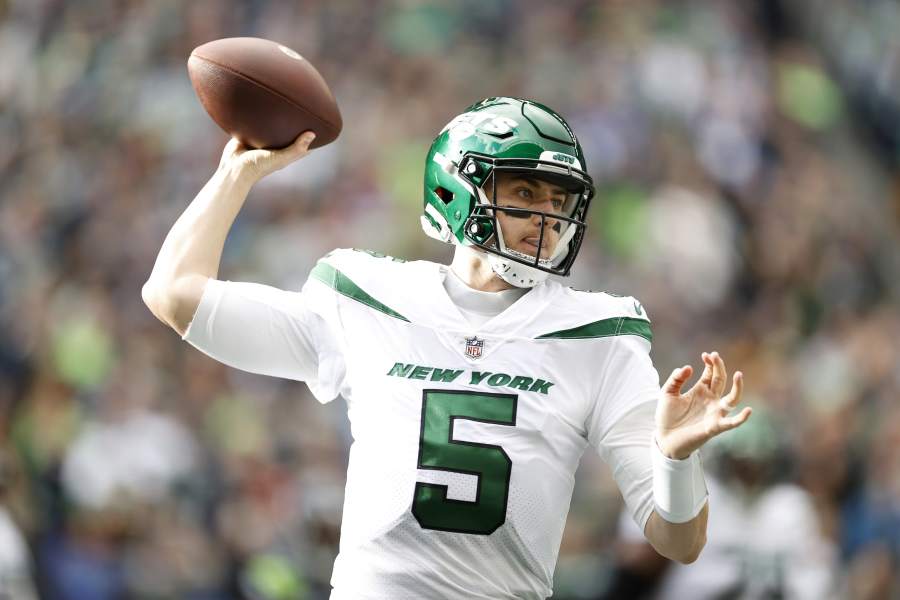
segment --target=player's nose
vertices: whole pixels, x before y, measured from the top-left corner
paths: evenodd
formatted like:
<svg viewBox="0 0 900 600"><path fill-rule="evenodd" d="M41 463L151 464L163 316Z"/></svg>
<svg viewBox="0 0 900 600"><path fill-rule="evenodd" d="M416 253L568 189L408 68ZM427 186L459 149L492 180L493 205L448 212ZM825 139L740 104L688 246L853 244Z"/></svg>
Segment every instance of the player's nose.
<svg viewBox="0 0 900 600"><path fill-rule="evenodd" d="M552 200L547 200L534 207L535 210L540 212L532 213L532 223L537 227L542 227L549 229L551 228L559 232L560 223L558 219L554 218L556 211Z"/></svg>

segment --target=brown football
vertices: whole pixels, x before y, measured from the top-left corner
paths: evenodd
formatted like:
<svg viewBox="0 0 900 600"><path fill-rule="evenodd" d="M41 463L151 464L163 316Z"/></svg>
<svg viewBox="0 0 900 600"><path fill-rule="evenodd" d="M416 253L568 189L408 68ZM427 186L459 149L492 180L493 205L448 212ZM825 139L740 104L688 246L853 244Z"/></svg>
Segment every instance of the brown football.
<svg viewBox="0 0 900 600"><path fill-rule="evenodd" d="M336 140L342 128L342 118L332 92L316 68L294 50L270 40L244 37L213 40L194 49L188 60L188 71L193 86L203 106L215 122L228 134L255 148L280 148L289 144L303 131L312 129L317 135L311 147L319 147Z"/></svg>

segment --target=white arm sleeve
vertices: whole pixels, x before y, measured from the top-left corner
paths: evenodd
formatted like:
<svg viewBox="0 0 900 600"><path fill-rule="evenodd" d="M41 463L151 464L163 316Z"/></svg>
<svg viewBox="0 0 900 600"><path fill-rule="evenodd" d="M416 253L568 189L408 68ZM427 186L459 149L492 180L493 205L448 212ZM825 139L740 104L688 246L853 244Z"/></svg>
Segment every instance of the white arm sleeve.
<svg viewBox="0 0 900 600"><path fill-rule="evenodd" d="M182 339L216 360L230 366L250 372L306 382L312 392L321 403L329 402L339 393L345 372L343 356L337 337L322 317L308 307L303 293L291 292L260 284L231 282L209 279L205 287L200 304Z"/></svg>
<svg viewBox="0 0 900 600"><path fill-rule="evenodd" d="M650 450L654 428L656 401L652 400L640 404L624 415L609 429L599 442L598 449L600 455L610 467L632 519L643 532L649 518L654 509L653 490L653 474Z"/></svg>
<svg viewBox="0 0 900 600"><path fill-rule="evenodd" d="M642 531L653 510L653 480L650 447L654 430L656 401L660 391L658 374L649 355L651 347L649 341L637 336L627 335L616 338L601 375L601 383L586 422L589 442L609 466L622 494L629 512Z"/></svg>

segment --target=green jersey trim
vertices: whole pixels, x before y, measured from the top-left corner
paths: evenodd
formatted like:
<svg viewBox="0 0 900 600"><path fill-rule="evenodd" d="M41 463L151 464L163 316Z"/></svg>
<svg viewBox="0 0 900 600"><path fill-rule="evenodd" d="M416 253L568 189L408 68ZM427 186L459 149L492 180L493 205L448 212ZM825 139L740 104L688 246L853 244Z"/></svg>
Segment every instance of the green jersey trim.
<svg viewBox="0 0 900 600"><path fill-rule="evenodd" d="M623 335L635 335L645 338L652 343L652 334L649 321L641 319L626 317L615 317L601 320L573 328L540 335L535 339L579 339L596 338Z"/></svg>
<svg viewBox="0 0 900 600"><path fill-rule="evenodd" d="M363 290L344 274L325 262L319 262L312 271L310 276L322 282L341 294L397 319L408 322L407 318L378 301Z"/></svg>

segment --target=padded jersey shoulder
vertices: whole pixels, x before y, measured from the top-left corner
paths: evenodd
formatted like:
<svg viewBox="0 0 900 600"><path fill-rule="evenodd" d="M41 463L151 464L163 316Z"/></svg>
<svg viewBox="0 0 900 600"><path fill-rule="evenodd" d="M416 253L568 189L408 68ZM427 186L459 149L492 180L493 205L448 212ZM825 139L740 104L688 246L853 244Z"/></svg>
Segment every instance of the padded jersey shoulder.
<svg viewBox="0 0 900 600"><path fill-rule="evenodd" d="M406 321L411 320L404 315L409 312L410 290L426 274L427 270L435 268L434 264L426 261L408 261L373 251L349 248L340 248L332 251L320 259L309 275L310 281L318 281L328 286L331 290L387 315Z"/></svg>
<svg viewBox="0 0 900 600"><path fill-rule="evenodd" d="M341 269L353 270L361 268L384 268L391 264L400 265L408 263L405 259L394 257L372 250L352 248L339 248L331 251L318 260L319 263L324 262Z"/></svg>
<svg viewBox="0 0 900 600"><path fill-rule="evenodd" d="M544 320L546 332L535 337L539 339L578 339L604 337L620 335L636 335L652 342L651 321L642 304L634 296L621 296L605 292L584 291L564 286L554 281L548 281L545 285L551 286L552 298L548 312L552 317Z"/></svg>
<svg viewBox="0 0 900 600"><path fill-rule="evenodd" d="M405 321L428 322L430 309L424 310L421 304L429 294L436 290L422 283L434 276L438 265L427 261L408 261L367 250L343 248L334 250L321 258L310 274L310 280L318 280L334 291L382 313ZM623 335L636 335L650 342L652 337L649 317L640 302L632 296L620 296L604 292L583 291L564 286L551 278L532 291L546 294L547 302L538 313L521 316L530 322L522 332L527 337L535 339L577 339L598 338Z"/></svg>

